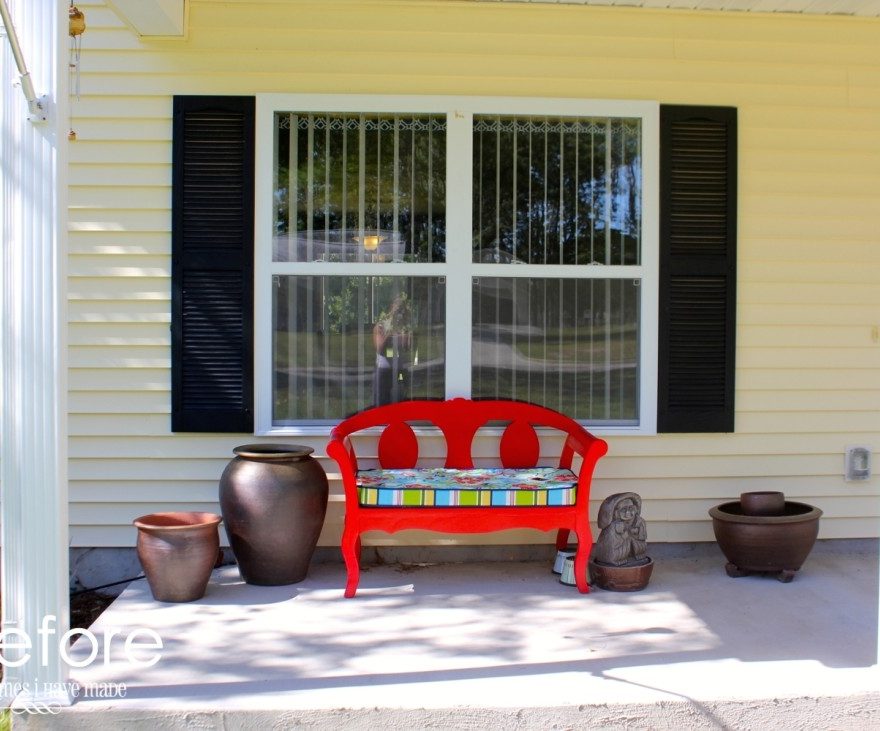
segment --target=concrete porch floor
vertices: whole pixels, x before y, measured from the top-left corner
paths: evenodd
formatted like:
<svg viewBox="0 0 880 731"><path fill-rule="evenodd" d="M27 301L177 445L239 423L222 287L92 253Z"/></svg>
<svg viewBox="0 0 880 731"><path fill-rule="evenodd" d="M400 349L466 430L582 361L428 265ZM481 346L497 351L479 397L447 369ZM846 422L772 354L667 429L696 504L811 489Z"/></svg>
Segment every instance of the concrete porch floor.
<svg viewBox="0 0 880 731"><path fill-rule="evenodd" d="M648 728L875 729L880 727L880 674L878 670L878 542L872 541L820 541L792 583L785 585L768 576L726 577L722 555L714 543L650 547L656 564L649 588L636 594L594 590L584 597L549 572L553 561L371 566L363 573L358 597L343 600L344 569L340 563L314 564L305 582L280 588L244 585L235 566L216 570L204 599L186 605L153 602L145 581L133 582L90 629L98 636L114 627L122 638L137 627L152 627L164 641L161 659L152 668L134 668L123 659L122 639L113 640L110 665L95 661L71 675L86 687L101 683L125 683L125 698L83 699L57 716L27 716L27 726L35 728L361 728ZM89 647L78 641L73 656L86 657Z"/></svg>

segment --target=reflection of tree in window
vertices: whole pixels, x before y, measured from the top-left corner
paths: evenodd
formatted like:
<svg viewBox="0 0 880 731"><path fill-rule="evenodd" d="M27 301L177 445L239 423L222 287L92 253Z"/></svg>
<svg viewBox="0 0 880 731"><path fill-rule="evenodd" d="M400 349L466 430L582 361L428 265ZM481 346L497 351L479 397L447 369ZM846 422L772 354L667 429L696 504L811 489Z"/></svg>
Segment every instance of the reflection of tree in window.
<svg viewBox="0 0 880 731"><path fill-rule="evenodd" d="M366 233L386 232L401 244L401 261L445 261L445 204L446 124L444 115L411 115L278 113L276 119L275 209L276 261L364 261L364 252L353 243Z"/></svg>
<svg viewBox="0 0 880 731"><path fill-rule="evenodd" d="M477 116L474 123L473 182L474 234L474 261L517 262L539 264L638 264L641 206L641 134L638 119L571 119L544 117Z"/></svg>

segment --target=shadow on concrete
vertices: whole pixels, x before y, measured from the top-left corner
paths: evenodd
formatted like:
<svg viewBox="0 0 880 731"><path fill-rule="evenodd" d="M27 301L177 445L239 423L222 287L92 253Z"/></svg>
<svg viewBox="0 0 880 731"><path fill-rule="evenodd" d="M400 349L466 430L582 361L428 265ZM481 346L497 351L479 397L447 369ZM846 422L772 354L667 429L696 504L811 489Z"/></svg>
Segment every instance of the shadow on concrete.
<svg viewBox="0 0 880 731"><path fill-rule="evenodd" d="M82 683L126 683L127 692L119 707L294 707L349 708L540 704L687 702L710 727L718 722L707 703L722 699L838 695L874 691L877 679L878 561L876 541L819 542L797 578L788 585L762 574L732 580L724 572L724 559L714 544L697 544L654 556L657 565L648 589L633 594L595 590L585 597L558 582L545 563L478 563L408 566L374 566L364 571L357 599L343 600L344 568L333 563L315 565L305 583L284 587L254 587L242 583L234 566L217 570L204 600L182 605L154 603L142 581L126 590L91 630L97 633L116 627L111 664L93 664L74 673ZM125 635L138 627L152 627L164 640L162 659L152 667L136 669L120 659Z"/></svg>

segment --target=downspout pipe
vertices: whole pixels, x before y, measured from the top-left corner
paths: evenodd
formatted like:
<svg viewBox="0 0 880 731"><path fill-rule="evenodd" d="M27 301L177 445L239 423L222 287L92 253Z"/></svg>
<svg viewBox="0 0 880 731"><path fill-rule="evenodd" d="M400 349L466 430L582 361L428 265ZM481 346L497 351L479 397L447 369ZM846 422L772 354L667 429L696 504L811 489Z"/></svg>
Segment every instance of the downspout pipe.
<svg viewBox="0 0 880 731"><path fill-rule="evenodd" d="M46 121L46 113L43 105L36 95L21 49L16 31L12 22L6 0L0 0L0 12L20 78L21 87L27 102L29 112L33 121Z"/></svg>

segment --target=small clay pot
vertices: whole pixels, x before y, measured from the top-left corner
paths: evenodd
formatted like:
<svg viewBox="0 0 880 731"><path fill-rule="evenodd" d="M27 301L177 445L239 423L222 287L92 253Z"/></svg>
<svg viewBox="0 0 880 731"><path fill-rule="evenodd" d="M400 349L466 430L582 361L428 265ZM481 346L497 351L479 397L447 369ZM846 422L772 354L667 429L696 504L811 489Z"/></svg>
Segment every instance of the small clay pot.
<svg viewBox="0 0 880 731"><path fill-rule="evenodd" d="M153 596L159 602L185 602L197 600L204 596L210 576L219 556L219 540L218 527L222 516L213 513L195 512L166 512L141 516L132 523L138 528L137 552Z"/></svg>
<svg viewBox="0 0 880 731"><path fill-rule="evenodd" d="M783 492L771 491L755 491L741 493L740 500L743 514L753 516L777 516L782 515L785 510L785 500Z"/></svg>

